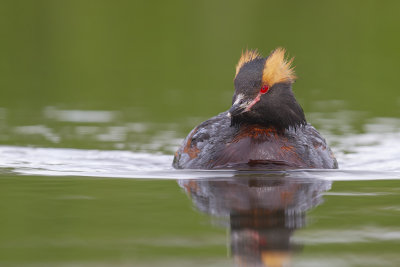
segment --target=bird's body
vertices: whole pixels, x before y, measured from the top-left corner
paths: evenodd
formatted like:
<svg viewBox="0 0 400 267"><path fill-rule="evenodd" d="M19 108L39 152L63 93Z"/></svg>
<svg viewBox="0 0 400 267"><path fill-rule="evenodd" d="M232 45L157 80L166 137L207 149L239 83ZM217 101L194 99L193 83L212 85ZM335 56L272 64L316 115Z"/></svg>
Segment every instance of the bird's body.
<svg viewBox="0 0 400 267"><path fill-rule="evenodd" d="M216 169L229 168L238 169L259 168L263 169L292 168L336 168L337 164L331 151L324 140L314 127L309 124L304 125L296 129L290 128L283 133L279 133L273 128L266 128L257 125L251 126L246 125L238 128L230 126L231 122L226 111L202 123L192 130L176 153L173 166L180 169Z"/></svg>
<svg viewBox="0 0 400 267"><path fill-rule="evenodd" d="M303 111L295 99L291 89L292 82L295 77L289 63L283 59L284 50L277 49L266 59L260 57L256 52L251 51L243 54L236 71L235 84L236 89L231 109L216 116L200 124L191 131L175 154L173 167L183 169L219 169L223 168L244 169L251 169L255 168L268 169L297 168L337 168L337 162L325 140L314 127L306 122Z"/></svg>

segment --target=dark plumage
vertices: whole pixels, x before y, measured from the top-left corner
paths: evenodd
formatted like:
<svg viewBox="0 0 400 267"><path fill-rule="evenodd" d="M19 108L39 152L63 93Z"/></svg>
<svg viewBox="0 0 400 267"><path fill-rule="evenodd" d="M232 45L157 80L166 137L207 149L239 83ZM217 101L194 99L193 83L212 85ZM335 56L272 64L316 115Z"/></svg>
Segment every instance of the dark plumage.
<svg viewBox="0 0 400 267"><path fill-rule="evenodd" d="M291 88L292 83L295 78L291 62L284 59L285 50L277 48L268 58L263 58L255 51L245 51L238 63L235 79L235 92L230 110L222 113L202 123L191 131L175 154L173 165L176 168L203 169L230 168L238 169L261 168L267 169L298 168L338 168L337 162L332 152L321 135L311 125L307 123L302 109L296 100Z"/></svg>

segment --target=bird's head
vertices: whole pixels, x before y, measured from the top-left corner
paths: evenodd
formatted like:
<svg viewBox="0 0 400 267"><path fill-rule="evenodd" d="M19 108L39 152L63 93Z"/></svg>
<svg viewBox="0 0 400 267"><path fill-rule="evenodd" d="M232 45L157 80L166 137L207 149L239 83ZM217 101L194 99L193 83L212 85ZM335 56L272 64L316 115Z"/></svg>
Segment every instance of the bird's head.
<svg viewBox="0 0 400 267"><path fill-rule="evenodd" d="M293 59L287 60L285 57L285 50L282 48L276 48L268 57L264 58L256 51L250 50L244 51L236 67L236 73L234 81L235 87L235 93L233 97L232 104L228 114L231 118L231 124L234 126L245 124L256 124L267 127L274 127L278 130L283 130L292 127L296 127L306 123L304 113L294 96L291 87L296 78L292 65Z"/></svg>

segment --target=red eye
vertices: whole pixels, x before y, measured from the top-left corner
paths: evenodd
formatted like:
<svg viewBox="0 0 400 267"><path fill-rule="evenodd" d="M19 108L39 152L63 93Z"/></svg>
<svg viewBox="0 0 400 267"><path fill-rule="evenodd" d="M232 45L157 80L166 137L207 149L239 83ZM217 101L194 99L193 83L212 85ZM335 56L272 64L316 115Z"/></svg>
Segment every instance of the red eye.
<svg viewBox="0 0 400 267"><path fill-rule="evenodd" d="M264 94L269 90L269 86L268 85L264 85L260 90L261 95L262 94Z"/></svg>

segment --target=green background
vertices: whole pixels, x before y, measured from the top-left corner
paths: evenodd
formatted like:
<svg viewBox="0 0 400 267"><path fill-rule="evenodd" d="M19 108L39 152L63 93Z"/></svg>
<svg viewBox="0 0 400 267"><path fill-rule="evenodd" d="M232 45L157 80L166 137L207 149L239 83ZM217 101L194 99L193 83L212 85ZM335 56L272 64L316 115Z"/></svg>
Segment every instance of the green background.
<svg viewBox="0 0 400 267"><path fill-rule="evenodd" d="M345 103L338 108L370 112L377 116L399 116L400 99L397 87L400 38L398 34L400 22L398 1L165 1L41 1L16 1L0 2L0 94L0 106L13 109L32 110L50 106L84 109L128 110L142 120L174 122L183 117L192 116L207 118L229 107L233 90L233 79L235 66L244 48L257 48L266 56L270 51L279 46L285 47L290 55L295 57L296 72L299 78L293 88L306 112L319 111L320 107L314 105L316 101L341 100Z"/></svg>

